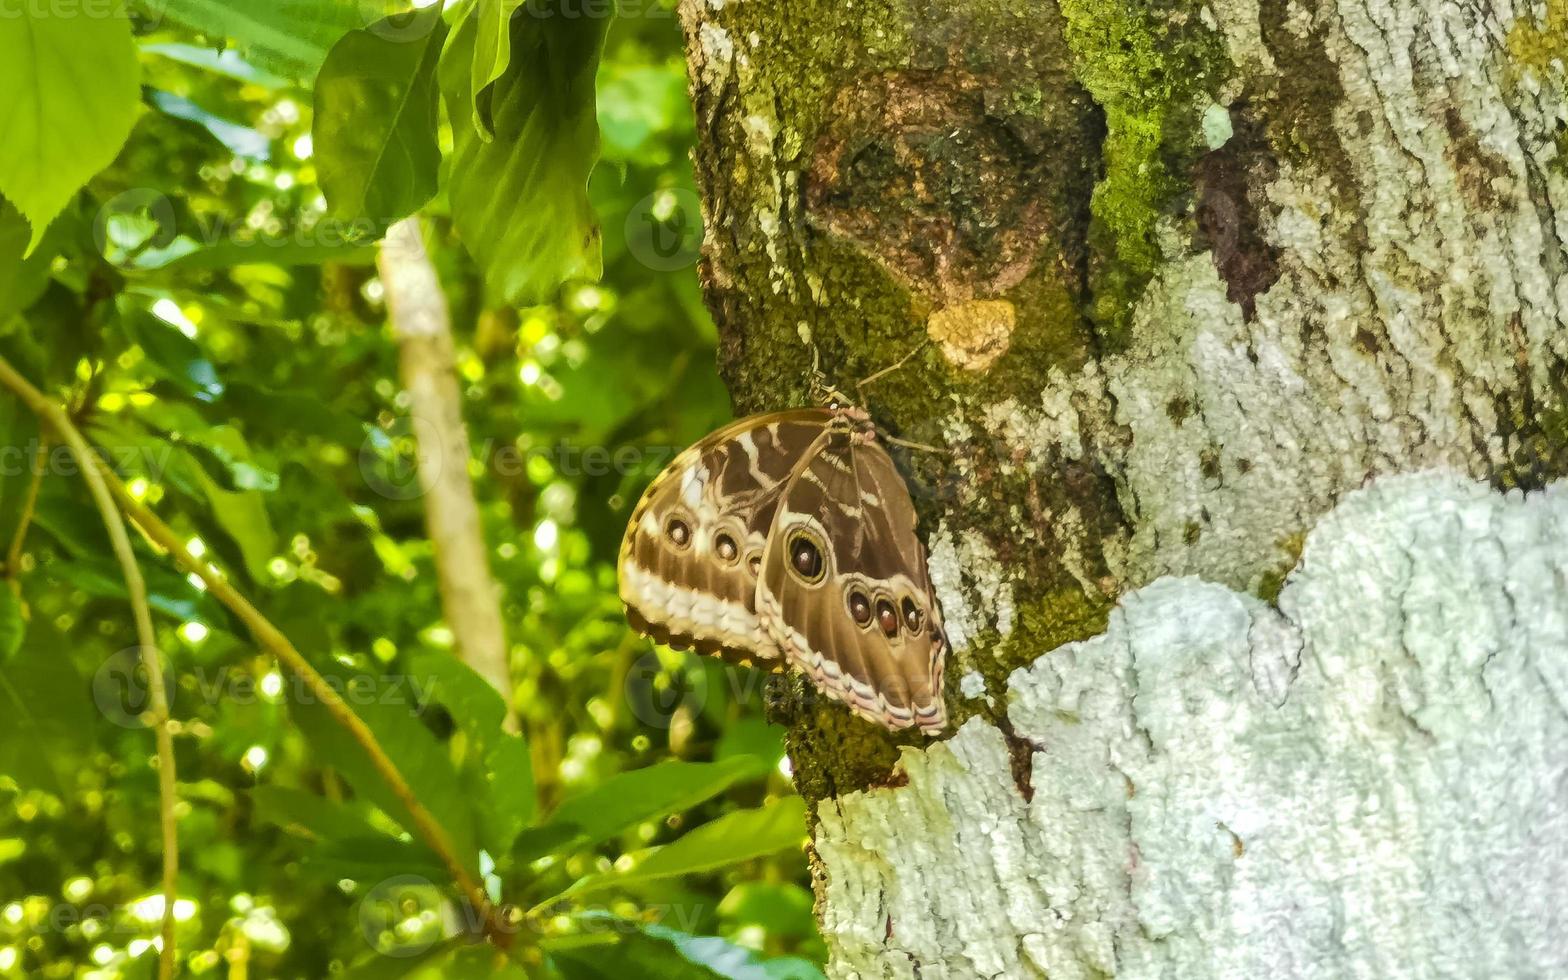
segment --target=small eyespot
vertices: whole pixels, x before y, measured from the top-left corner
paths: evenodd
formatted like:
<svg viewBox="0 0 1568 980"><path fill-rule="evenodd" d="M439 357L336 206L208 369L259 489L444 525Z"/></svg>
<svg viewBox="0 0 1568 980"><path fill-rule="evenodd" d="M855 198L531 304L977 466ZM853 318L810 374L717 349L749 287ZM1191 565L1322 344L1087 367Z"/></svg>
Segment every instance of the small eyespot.
<svg viewBox="0 0 1568 980"><path fill-rule="evenodd" d="M754 577L760 574L761 562L761 556L760 552L752 552L747 559L747 566L750 572Z"/></svg>
<svg viewBox="0 0 1568 980"><path fill-rule="evenodd" d="M733 563L739 555L738 547L734 539L727 533L721 532L715 537L715 551L722 562Z"/></svg>
<svg viewBox="0 0 1568 980"><path fill-rule="evenodd" d="M872 618L872 607L870 601L864 593L857 590L850 592L848 598L848 608L854 622L862 628L869 626Z"/></svg>
<svg viewBox="0 0 1568 980"><path fill-rule="evenodd" d="M895 637L899 629L899 623L897 614L891 602L886 599L878 599L875 609L878 624L884 634L890 638Z"/></svg>
<svg viewBox="0 0 1568 980"><path fill-rule="evenodd" d="M823 556L820 547L805 534L801 533L792 538L789 544L791 568L801 579L809 584L813 584L822 578L824 570Z"/></svg>
<svg viewBox="0 0 1568 980"><path fill-rule="evenodd" d="M685 548L691 543L691 533L689 525L679 518L671 518L667 523L665 528L668 539L678 548Z"/></svg>
<svg viewBox="0 0 1568 980"><path fill-rule="evenodd" d="M901 608L905 628L912 634L919 634L924 624L924 615L911 598L906 596L902 601Z"/></svg>

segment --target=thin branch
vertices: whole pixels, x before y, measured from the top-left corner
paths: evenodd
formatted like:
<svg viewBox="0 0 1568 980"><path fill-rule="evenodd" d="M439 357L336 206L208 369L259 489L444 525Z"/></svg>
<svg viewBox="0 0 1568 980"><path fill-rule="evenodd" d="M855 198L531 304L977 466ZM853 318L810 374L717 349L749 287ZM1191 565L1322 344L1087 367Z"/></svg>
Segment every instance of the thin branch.
<svg viewBox="0 0 1568 980"><path fill-rule="evenodd" d="M176 813L176 771L168 699L145 585L121 514L110 491L101 461L60 406L29 384L0 357L0 382L11 388L72 452L106 529L126 585L141 656L148 678L151 721L156 740L162 846L162 890L163 900L159 980L171 980L175 969L175 911L179 857ZM43 468L38 466L28 503L34 503ZM25 523L11 545L18 555ZM8 556L8 574L14 560Z"/></svg>
<svg viewBox="0 0 1568 980"><path fill-rule="evenodd" d="M384 288L393 334L398 347L402 385L409 394L418 448L418 472L428 533L432 543L444 616L454 636L459 657L498 690L507 704L506 728L516 731L507 643L497 586L491 573L482 524L469 471L470 444L462 416L462 396L456 375L450 313L437 273L424 248L417 216L394 223L378 253L377 264Z"/></svg>
<svg viewBox="0 0 1568 980"><path fill-rule="evenodd" d="M191 555L178 535L131 494L118 479L103 480L105 465L94 453L83 453L83 471L96 473L124 514L140 527L148 539L169 553L182 568L200 577L210 593L248 627L258 644L304 682L307 688L364 751L379 776L410 815L415 830L438 857L480 917L485 933L496 946L507 949L513 941L513 931L489 899L478 880L468 871L443 827L421 802L369 728L283 634L211 565ZM0 356L0 384L16 393L32 411L49 421L63 437L86 445L85 440L54 404Z"/></svg>
<svg viewBox="0 0 1568 980"><path fill-rule="evenodd" d="M35 455L31 478L24 496L18 522L6 554L4 565L5 577L14 594L20 597L21 589L20 580L21 560L26 538L36 510L36 506L45 473L49 446L46 439L40 439Z"/></svg>

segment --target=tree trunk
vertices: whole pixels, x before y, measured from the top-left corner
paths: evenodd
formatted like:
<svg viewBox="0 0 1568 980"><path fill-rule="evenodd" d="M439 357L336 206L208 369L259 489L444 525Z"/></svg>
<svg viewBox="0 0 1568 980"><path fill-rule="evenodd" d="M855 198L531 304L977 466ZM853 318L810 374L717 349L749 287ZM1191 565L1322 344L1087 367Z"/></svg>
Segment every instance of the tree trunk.
<svg viewBox="0 0 1568 980"><path fill-rule="evenodd" d="M799 788L813 802L814 872L834 977L1568 976L1568 616L1568 491L1544 489L1568 469L1568 17L1564 2L1059 0L866 0L862 2L683 0L699 138L696 166L706 208L704 283L722 334L721 365L743 412L802 403L814 348L842 388L932 340L906 367L869 388L869 409L887 431L954 451L905 458L955 649L946 676L954 732L942 740L888 737L831 706L783 707Z"/></svg>

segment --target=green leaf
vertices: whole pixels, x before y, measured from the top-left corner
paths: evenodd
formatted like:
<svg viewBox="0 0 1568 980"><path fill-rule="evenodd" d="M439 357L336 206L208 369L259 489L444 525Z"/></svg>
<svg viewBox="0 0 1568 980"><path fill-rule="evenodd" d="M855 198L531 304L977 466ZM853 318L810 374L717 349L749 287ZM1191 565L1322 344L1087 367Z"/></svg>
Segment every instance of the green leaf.
<svg viewBox="0 0 1568 980"><path fill-rule="evenodd" d="M273 89L282 88L289 84L287 79L259 69L245 60L234 50L217 51L209 47L180 43L151 43L140 46L143 52L153 54L235 80Z"/></svg>
<svg viewBox="0 0 1568 980"><path fill-rule="evenodd" d="M798 957L763 958L755 952L718 937L694 935L654 924L643 927L643 932L656 941L669 944L678 955L693 963L702 965L726 980L823 980L823 973L815 964Z"/></svg>
<svg viewBox="0 0 1568 980"><path fill-rule="evenodd" d="M133 302L133 297L119 304L119 321L128 340L140 346L158 375L173 383L188 394L203 400L210 401L223 393L223 385L214 367L199 346L176 327Z"/></svg>
<svg viewBox="0 0 1568 980"><path fill-rule="evenodd" d="M493 138L494 132L491 110L492 85L506 72L511 60L511 21L525 0L496 0L477 4L471 16L476 22L475 46L471 64L471 84L474 98L473 120L480 137L487 141Z"/></svg>
<svg viewBox="0 0 1568 980"><path fill-rule="evenodd" d="M197 463L190 461L189 471L200 486L214 518L239 548L247 570L254 580L266 580L268 564L277 551L277 538L266 509L263 493L255 490L230 491L222 487Z"/></svg>
<svg viewBox="0 0 1568 980"><path fill-rule="evenodd" d="M380 834L367 837L337 839L326 841L305 855L305 862L313 873L328 880L352 879L358 881L379 881L399 875L408 875L424 879L433 883L445 881L449 876L446 868L429 848L416 840L400 840Z"/></svg>
<svg viewBox="0 0 1568 980"><path fill-rule="evenodd" d="M418 678L353 673L336 664L317 666L372 733L422 803L444 829L460 858L475 875L478 867L474 815L457 773L444 746L421 721L423 693L417 689ZM302 688L296 690L289 703L291 714L315 751L318 762L336 767L363 798L375 804L417 839L422 840L409 812L382 780L362 746L328 714L326 708Z"/></svg>
<svg viewBox="0 0 1568 980"><path fill-rule="evenodd" d="M26 308L41 295L48 283L51 262L54 256L49 249L37 249L27 255L31 238L27 222L9 201L0 197L0 326L14 314Z"/></svg>
<svg viewBox="0 0 1568 980"><path fill-rule="evenodd" d="M408 975L411 980L445 980L449 978L461 978L465 980L528 980L528 975L521 966L507 960L505 955L489 945L470 945L465 947L453 949L437 961L425 964L418 970Z"/></svg>
<svg viewBox="0 0 1568 980"><path fill-rule="evenodd" d="M519 841L519 858L529 860L559 849L592 845L624 831L637 824L690 808L722 792L738 781L762 775L768 765L754 757L734 757L721 762L703 763L670 760L610 777L593 788L560 804L546 823L525 833Z"/></svg>
<svg viewBox="0 0 1568 980"><path fill-rule="evenodd" d="M214 114L196 102L176 94L159 90L150 90L148 100L165 115L192 123L200 127L235 155L264 162L270 158L271 140L257 130Z"/></svg>
<svg viewBox="0 0 1568 980"><path fill-rule="evenodd" d="M530 753L525 740L502 729L507 707L499 693L484 679L456 657L446 653L432 652L413 657L410 664L411 674L420 680L432 699L445 707L466 734L473 747L464 770L465 781L473 788L482 845L493 855L507 854L518 834L533 821L538 806Z"/></svg>
<svg viewBox="0 0 1568 980"><path fill-rule="evenodd" d="M506 706L502 697L484 678L451 653L431 651L411 657L409 666L411 674L419 679L423 690L448 709L458 723L481 745L489 744L501 735Z"/></svg>
<svg viewBox="0 0 1568 980"><path fill-rule="evenodd" d="M488 96L494 137L490 139L475 125L473 71L478 30L475 16L462 21L441 59L440 80L455 134L448 189L455 228L483 271L489 302L499 305L537 302L552 296L563 282L577 278L598 279L602 270L600 232L587 196L587 180L599 153L593 82L609 19L542 10L536 15L514 17L508 21L510 56L505 72L495 80Z"/></svg>
<svg viewBox="0 0 1568 980"><path fill-rule="evenodd" d="M817 928L813 908L815 899L809 890L793 883L750 881L736 885L722 900L717 910L720 917L735 928L751 925L761 926L769 935L787 938L807 938L816 934Z"/></svg>
<svg viewBox="0 0 1568 980"><path fill-rule="evenodd" d="M22 602L18 595L5 585L0 585L0 667L6 664L19 649L26 634L26 623L24 619Z"/></svg>
<svg viewBox="0 0 1568 980"><path fill-rule="evenodd" d="M752 756L774 765L784 756L783 726L771 724L761 717L744 717L731 722L725 729L715 749L715 759L722 759L738 755Z"/></svg>
<svg viewBox="0 0 1568 980"><path fill-rule="evenodd" d="M487 798L480 812L480 837L490 852L498 855L508 853L519 834L534 820L537 809L537 795L530 753L526 742L518 736L502 735L483 755L483 771Z"/></svg>
<svg viewBox="0 0 1568 980"><path fill-rule="evenodd" d="M92 745L93 710L87 681L79 675L71 659L59 655L59 647L36 640L28 644L0 670L0 775L11 776L22 788L47 790L59 794L72 783L76 754ZM51 640L62 641L57 634Z"/></svg>
<svg viewBox="0 0 1568 980"><path fill-rule="evenodd" d="M650 980L719 980L718 974L673 953L668 945L654 940L627 924L627 934L620 936L608 933L596 933L548 940L544 947L551 963L564 980L621 980L630 976Z"/></svg>
<svg viewBox="0 0 1568 980"><path fill-rule="evenodd" d="M768 959L719 937L697 936L656 925L639 925L603 912L580 916L579 921L593 924L580 935L547 940L543 945L553 964L566 980L618 980L622 977L648 977L660 980L822 980L823 974L815 964L796 956Z"/></svg>
<svg viewBox="0 0 1568 980"><path fill-rule="evenodd" d="M805 840L805 803L799 796L779 798L759 809L733 811L694 829L675 841L654 850L628 872L611 872L588 876L562 894L573 895L610 887L621 887L678 875L706 872L801 845Z"/></svg>
<svg viewBox="0 0 1568 980"><path fill-rule="evenodd" d="M340 838L372 837L376 832L369 822L351 806L299 789L271 786L256 786L250 792L255 817L295 834L321 840Z"/></svg>
<svg viewBox="0 0 1568 980"><path fill-rule="evenodd" d="M447 32L438 5L418 11L426 26L423 38L388 37L384 25L348 33L334 45L315 83L313 141L319 182L333 214L344 219L366 218L385 225L413 213L435 194L441 156L437 140L438 96L436 65Z"/></svg>
<svg viewBox="0 0 1568 980"><path fill-rule="evenodd" d="M299 81L313 80L333 43L349 30L366 26L370 19L356 0L134 0L153 22L168 20L218 40L230 39L250 63L264 70Z"/></svg>
<svg viewBox="0 0 1568 980"><path fill-rule="evenodd" d="M211 246L187 235L179 235L166 247L145 249L126 261L126 268L141 272L164 269L201 270L225 269L248 265L311 266L332 263L365 266L374 264L376 253L374 242L382 230L368 221L361 225L353 224L325 233L318 239L299 241L271 238L249 239L231 237Z"/></svg>
<svg viewBox="0 0 1568 980"><path fill-rule="evenodd" d="M32 225L29 250L37 246L51 221L87 180L112 162L130 133L138 113L140 65L128 18L117 16L67 16L67 8L52 9L49 4L27 4L0 16L0 93L5 93L0 121L0 191Z"/></svg>
<svg viewBox="0 0 1568 980"><path fill-rule="evenodd" d="M407 955L390 956L379 950L373 950L340 975L340 980L407 980L424 975L427 968L434 966L438 967L450 960L455 950L467 946L467 937L461 935L436 944L421 952L411 952Z"/></svg>

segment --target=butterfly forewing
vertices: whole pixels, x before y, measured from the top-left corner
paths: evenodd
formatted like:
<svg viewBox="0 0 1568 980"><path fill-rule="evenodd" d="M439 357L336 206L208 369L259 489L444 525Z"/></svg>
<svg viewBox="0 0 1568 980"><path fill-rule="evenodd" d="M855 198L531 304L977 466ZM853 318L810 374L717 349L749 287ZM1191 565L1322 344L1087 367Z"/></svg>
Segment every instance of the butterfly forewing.
<svg viewBox="0 0 1568 980"><path fill-rule="evenodd" d="M947 647L940 614L930 586L924 552L915 531L916 517L907 488L887 453L866 431L839 427L824 432L798 463L777 506L764 559L756 606L759 622L787 657L825 692L846 702L856 713L896 730L914 725L931 734L946 727L940 680Z"/></svg>
<svg viewBox="0 0 1568 980"><path fill-rule="evenodd" d="M633 626L656 639L677 648L689 647L744 662L757 658L780 668L780 650L757 620L755 602L757 577L776 506L797 463L826 428L833 414L825 410L799 410L751 417L721 429L679 455L650 485L630 517L619 560L619 591Z"/></svg>

